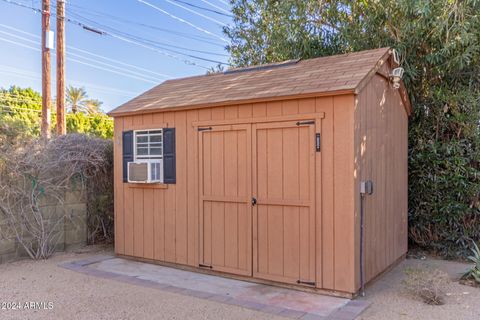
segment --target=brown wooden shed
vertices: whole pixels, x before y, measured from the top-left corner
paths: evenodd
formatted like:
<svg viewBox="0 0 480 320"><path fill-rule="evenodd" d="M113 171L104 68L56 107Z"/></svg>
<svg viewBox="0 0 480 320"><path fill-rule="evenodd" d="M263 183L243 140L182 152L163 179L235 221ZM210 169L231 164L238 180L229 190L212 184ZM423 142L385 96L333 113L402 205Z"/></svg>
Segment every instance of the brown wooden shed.
<svg viewBox="0 0 480 320"><path fill-rule="evenodd" d="M404 257L407 250L407 127L411 107L402 82L399 89L393 87L391 73L397 66L389 47L368 51L231 70L226 72L166 81L110 112L115 122L114 154L115 172L115 251L117 255L263 282L350 296L356 295L361 285L361 203L364 198L364 281L368 282ZM361 196L363 181L373 181L373 194Z"/></svg>

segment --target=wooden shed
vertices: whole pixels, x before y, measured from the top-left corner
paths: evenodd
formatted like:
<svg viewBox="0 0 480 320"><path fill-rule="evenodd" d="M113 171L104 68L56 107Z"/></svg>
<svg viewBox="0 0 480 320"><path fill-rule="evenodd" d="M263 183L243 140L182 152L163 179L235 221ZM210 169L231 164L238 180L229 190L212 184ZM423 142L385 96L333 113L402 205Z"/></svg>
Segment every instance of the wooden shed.
<svg viewBox="0 0 480 320"><path fill-rule="evenodd" d="M402 82L399 88L394 87L391 74L397 66L391 49L383 48L362 52L229 70L225 72L166 81L110 112L115 122L114 154L115 174L115 253L120 256L272 284L290 286L352 297L360 290L362 280L367 283L404 257L407 251L407 127L411 107ZM362 206L364 210L362 248Z"/></svg>

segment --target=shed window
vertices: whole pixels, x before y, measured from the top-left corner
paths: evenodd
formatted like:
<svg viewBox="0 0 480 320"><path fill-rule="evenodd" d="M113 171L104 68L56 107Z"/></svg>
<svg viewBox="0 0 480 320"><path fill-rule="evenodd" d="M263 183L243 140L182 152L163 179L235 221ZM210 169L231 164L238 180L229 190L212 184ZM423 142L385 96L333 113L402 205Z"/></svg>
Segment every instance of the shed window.
<svg viewBox="0 0 480 320"><path fill-rule="evenodd" d="M134 131L134 152L135 150L134 158L135 160L162 159L163 157L163 129L156 129L154 130L142 130Z"/></svg>

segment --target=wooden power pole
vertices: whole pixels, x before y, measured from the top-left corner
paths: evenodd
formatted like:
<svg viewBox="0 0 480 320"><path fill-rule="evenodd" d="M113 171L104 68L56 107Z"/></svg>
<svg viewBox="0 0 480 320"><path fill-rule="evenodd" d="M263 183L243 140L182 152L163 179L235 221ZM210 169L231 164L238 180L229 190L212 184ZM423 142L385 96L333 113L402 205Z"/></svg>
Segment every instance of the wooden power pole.
<svg viewBox="0 0 480 320"><path fill-rule="evenodd" d="M65 42L64 22L65 22L65 0L57 0L57 6L56 29L57 34L56 37L57 41L56 48L56 62L57 60L56 69L56 120L57 134L62 135L66 134L65 105Z"/></svg>
<svg viewBox="0 0 480 320"><path fill-rule="evenodd" d="M50 119L51 117L50 112L51 90L50 81L51 83L50 68L50 51L49 44L47 47L47 40L50 44L51 39L49 39L50 35L50 0L42 0L42 112L41 129L41 133L44 138L50 138Z"/></svg>

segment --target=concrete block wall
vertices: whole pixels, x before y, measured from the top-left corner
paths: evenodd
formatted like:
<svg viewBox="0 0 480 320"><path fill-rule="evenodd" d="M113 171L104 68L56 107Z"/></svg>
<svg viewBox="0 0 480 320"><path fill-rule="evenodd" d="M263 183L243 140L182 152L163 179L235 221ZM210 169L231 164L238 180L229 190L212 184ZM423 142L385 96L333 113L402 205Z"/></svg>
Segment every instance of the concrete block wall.
<svg viewBox="0 0 480 320"><path fill-rule="evenodd" d="M42 204L41 207L46 223L55 223L64 215L64 220L59 222L56 228L54 236L59 239L56 250L61 251L70 250L85 246L87 243L87 210L86 197L79 191L68 191L65 196L64 206L56 205L54 199L45 199ZM17 242L14 234L10 234L3 238L0 236L0 264L12 261L28 256L22 245ZM0 219L0 228L4 229L5 222Z"/></svg>

